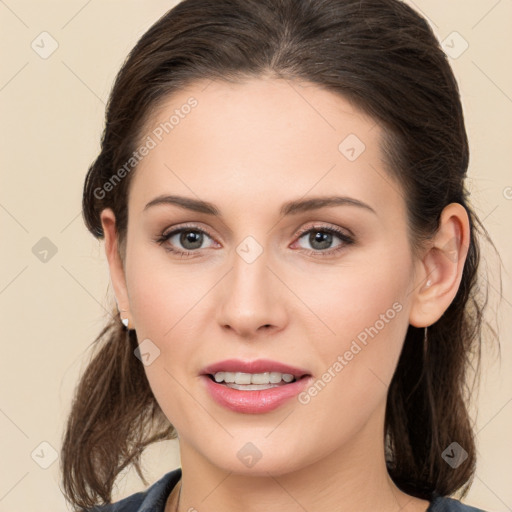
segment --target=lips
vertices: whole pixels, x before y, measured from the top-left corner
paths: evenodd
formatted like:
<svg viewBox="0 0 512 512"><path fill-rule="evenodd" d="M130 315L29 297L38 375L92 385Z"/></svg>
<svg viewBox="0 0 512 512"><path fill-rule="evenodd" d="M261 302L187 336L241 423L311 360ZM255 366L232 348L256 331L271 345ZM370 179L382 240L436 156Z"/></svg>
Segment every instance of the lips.
<svg viewBox="0 0 512 512"><path fill-rule="evenodd" d="M313 377L304 377L291 383L269 388L264 390L237 390L215 382L205 375L200 375L201 383L206 393L220 406L233 412L245 414L261 414L270 412L289 403L307 388L312 383Z"/></svg>
<svg viewBox="0 0 512 512"><path fill-rule="evenodd" d="M254 373L275 372L279 372L283 374L292 374L297 380L304 376L309 376L310 374L306 369L295 367L276 361L265 359L261 359L250 361L245 361L238 359L230 359L228 360L220 361L213 364L209 365L201 370L201 375L213 375L218 372L238 372L256 374Z"/></svg>

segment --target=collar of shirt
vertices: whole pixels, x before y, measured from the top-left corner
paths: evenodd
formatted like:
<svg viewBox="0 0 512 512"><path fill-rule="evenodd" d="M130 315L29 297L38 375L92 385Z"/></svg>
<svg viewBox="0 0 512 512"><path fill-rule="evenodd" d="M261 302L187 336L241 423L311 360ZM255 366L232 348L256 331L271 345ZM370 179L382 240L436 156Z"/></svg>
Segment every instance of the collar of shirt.
<svg viewBox="0 0 512 512"><path fill-rule="evenodd" d="M144 491L134 494L115 503L92 508L85 512L165 512L165 508L167 499L174 488L181 478L182 474L180 467L165 474L157 481ZM485 512L485 511L463 504L459 501L451 498L441 496L437 492L433 492L430 504L426 512Z"/></svg>
<svg viewBox="0 0 512 512"><path fill-rule="evenodd" d="M89 509L85 512L165 512L166 501L172 490L181 478L181 467L167 473L145 490L131 495L114 503L106 505L98 506Z"/></svg>

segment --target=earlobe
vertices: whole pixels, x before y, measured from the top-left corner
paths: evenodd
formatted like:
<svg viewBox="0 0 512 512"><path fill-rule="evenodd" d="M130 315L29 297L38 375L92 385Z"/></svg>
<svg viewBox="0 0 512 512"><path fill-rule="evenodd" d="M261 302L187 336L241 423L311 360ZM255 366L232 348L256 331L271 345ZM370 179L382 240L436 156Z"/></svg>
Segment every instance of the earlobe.
<svg viewBox="0 0 512 512"><path fill-rule="evenodd" d="M127 326L132 323L130 315L130 307L126 284L125 273L121 256L118 247L118 237L117 233L115 215L110 208L106 208L101 212L100 217L104 234L105 242L105 252L109 267L111 281L114 289L115 297L124 325Z"/></svg>
<svg viewBox="0 0 512 512"><path fill-rule="evenodd" d="M417 266L417 279L414 285L412 304L410 312L409 323L416 327L426 327L436 322L443 314L456 296L461 280L470 240L470 228L468 215L466 209L458 203L451 203L445 207L441 215L439 227L429 244Z"/></svg>

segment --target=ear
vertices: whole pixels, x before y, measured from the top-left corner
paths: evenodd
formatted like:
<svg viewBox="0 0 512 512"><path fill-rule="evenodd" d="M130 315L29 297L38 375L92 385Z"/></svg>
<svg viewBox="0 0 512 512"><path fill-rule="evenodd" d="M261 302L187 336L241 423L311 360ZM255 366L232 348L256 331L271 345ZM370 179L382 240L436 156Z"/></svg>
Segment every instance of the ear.
<svg viewBox="0 0 512 512"><path fill-rule="evenodd" d="M416 279L409 319L409 323L416 327L426 327L436 322L444 313L455 297L459 287L468 250L470 237L470 229L469 220L466 209L460 203L451 203L444 208L440 218L439 228L416 266Z"/></svg>
<svg viewBox="0 0 512 512"><path fill-rule="evenodd" d="M129 320L129 326L133 325L130 311L130 307L122 258L119 252L118 238L117 234L115 214L109 207L101 211L100 217L105 239L105 251L109 266L111 281L114 289L115 297L121 317Z"/></svg>

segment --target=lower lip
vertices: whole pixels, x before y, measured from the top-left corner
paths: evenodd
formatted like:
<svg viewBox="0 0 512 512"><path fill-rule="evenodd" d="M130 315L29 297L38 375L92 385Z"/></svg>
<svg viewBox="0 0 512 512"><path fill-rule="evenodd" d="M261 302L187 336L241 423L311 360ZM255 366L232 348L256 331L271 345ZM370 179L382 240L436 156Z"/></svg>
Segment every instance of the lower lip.
<svg viewBox="0 0 512 512"><path fill-rule="evenodd" d="M207 390L215 401L219 404L235 412L255 414L268 412L277 408L287 401L294 397L304 390L312 380L312 376L304 377L291 383L274 387L264 390L255 390L249 391L237 390L215 382L208 375L202 375Z"/></svg>

